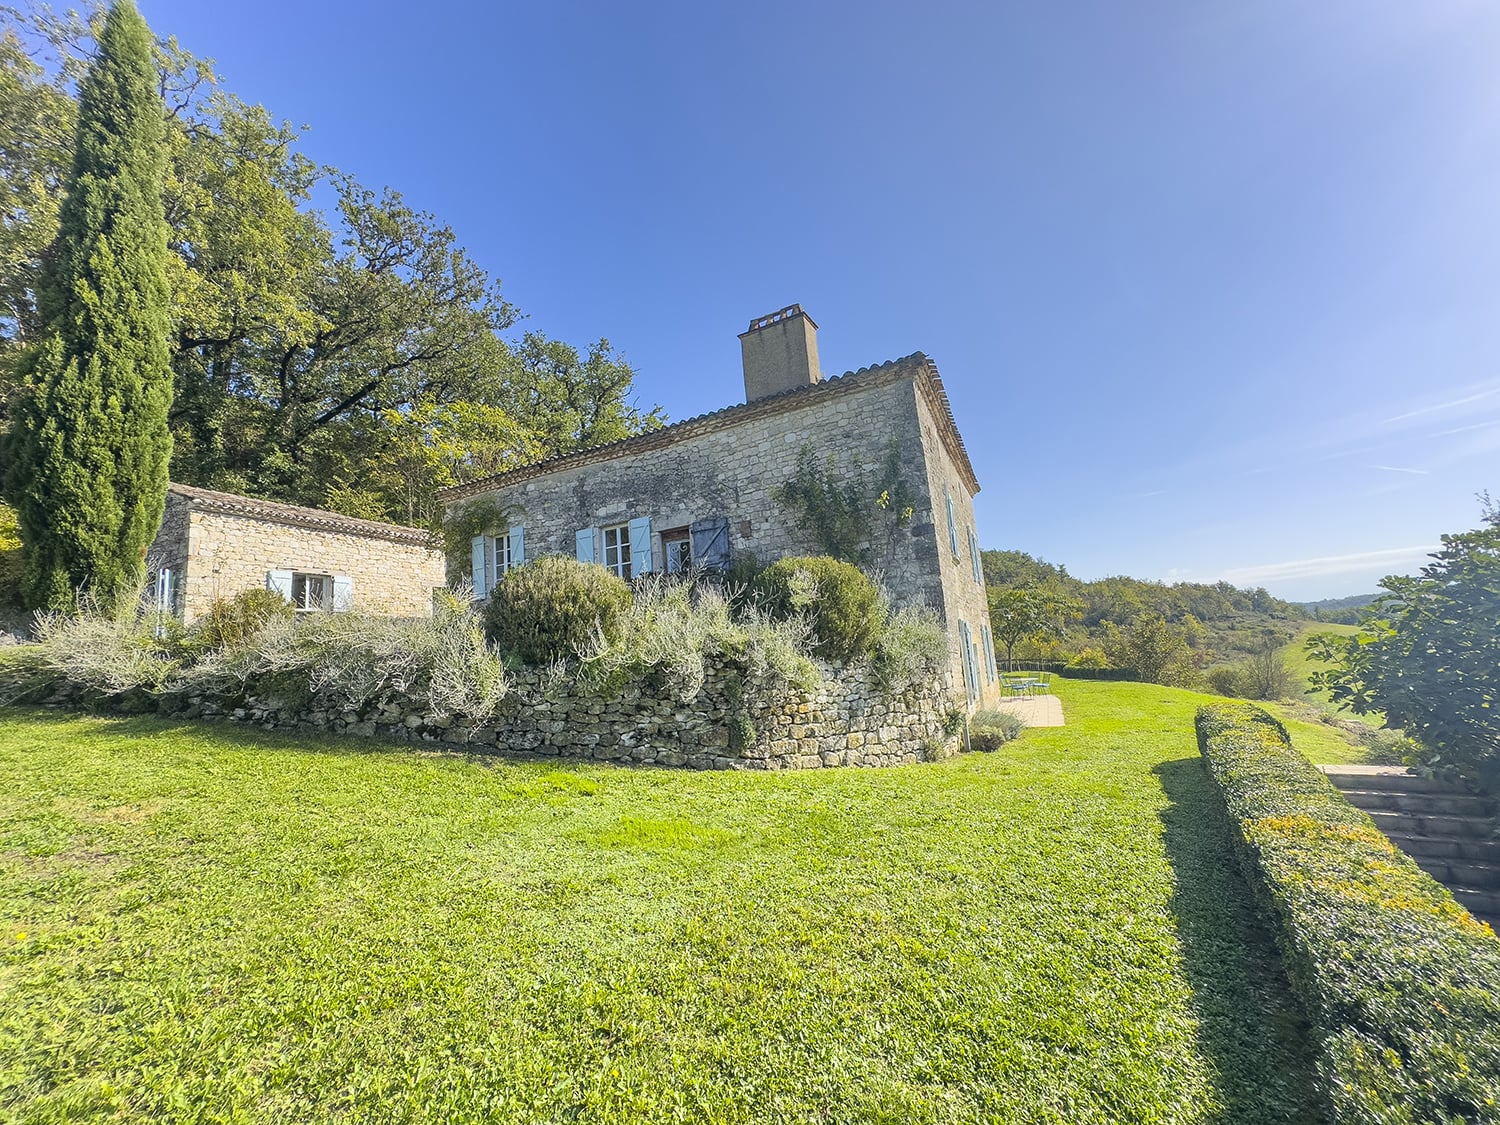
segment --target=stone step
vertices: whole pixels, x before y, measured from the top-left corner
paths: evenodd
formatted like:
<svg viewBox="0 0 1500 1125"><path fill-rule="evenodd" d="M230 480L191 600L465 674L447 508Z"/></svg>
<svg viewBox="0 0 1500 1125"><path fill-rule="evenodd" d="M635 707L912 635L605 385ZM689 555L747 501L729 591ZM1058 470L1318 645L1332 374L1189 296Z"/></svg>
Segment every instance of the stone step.
<svg viewBox="0 0 1500 1125"><path fill-rule="evenodd" d="M1341 792L1351 804L1367 811L1398 811L1420 816L1440 816L1489 819L1493 812L1493 804L1489 799L1471 794L1393 791L1358 788L1341 788Z"/></svg>
<svg viewBox="0 0 1500 1125"><path fill-rule="evenodd" d="M1369 810L1368 815L1386 835L1430 836L1482 840L1492 838L1494 831L1494 823L1487 819L1435 815L1425 816L1402 812Z"/></svg>
<svg viewBox="0 0 1500 1125"><path fill-rule="evenodd" d="M1458 886L1480 890L1500 891L1500 865L1487 863L1474 863L1429 856L1414 857L1419 866L1434 878L1450 887Z"/></svg>
<svg viewBox="0 0 1500 1125"><path fill-rule="evenodd" d="M1459 886L1448 886L1454 898L1477 918L1490 923L1492 927L1500 926L1500 891Z"/></svg>
<svg viewBox="0 0 1500 1125"><path fill-rule="evenodd" d="M1468 795L1470 791L1461 783L1409 773L1402 767L1386 767L1347 765L1332 765L1320 767L1333 783L1341 789L1385 790L1394 792Z"/></svg>
<svg viewBox="0 0 1500 1125"><path fill-rule="evenodd" d="M1392 832L1387 834L1396 846L1420 861L1424 858L1444 859L1467 863L1500 865L1500 841L1490 840L1437 837Z"/></svg>

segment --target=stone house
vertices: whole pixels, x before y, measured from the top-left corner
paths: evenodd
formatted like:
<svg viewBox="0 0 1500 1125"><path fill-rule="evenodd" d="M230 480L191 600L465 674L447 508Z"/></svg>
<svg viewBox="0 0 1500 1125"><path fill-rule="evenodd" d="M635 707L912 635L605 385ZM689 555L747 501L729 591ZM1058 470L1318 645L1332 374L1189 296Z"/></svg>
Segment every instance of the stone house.
<svg viewBox="0 0 1500 1125"><path fill-rule="evenodd" d="M473 539L468 571L448 578L470 578L480 599L507 570L543 554L560 553L604 565L628 580L648 573L727 568L738 553L753 553L763 564L788 555L825 554L818 537L775 492L785 484L810 472L860 498L868 518L861 545L866 568L881 577L896 607L921 602L939 613L949 633L951 682L973 707L996 702L1000 689L973 509L978 484L935 364L921 353L828 379L820 371L813 319L795 305L755 320L741 337L745 402L614 443L567 454L445 490L440 495L451 514L476 503L494 511L498 525Z"/></svg>
<svg viewBox="0 0 1500 1125"><path fill-rule="evenodd" d="M443 556L427 531L174 483L169 485L163 523L147 556L149 573L155 585L157 603L190 624L216 601L252 588L268 588L280 592L301 611L342 611L354 608L397 616L431 616L434 589L445 585Z"/></svg>

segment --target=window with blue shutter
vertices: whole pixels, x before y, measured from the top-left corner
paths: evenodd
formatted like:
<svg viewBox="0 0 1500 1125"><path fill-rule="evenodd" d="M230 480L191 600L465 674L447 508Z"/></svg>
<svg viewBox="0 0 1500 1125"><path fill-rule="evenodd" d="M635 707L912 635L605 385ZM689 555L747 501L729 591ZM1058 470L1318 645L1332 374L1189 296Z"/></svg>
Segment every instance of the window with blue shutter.
<svg viewBox="0 0 1500 1125"><path fill-rule="evenodd" d="M967 623L960 621L959 626L962 665L968 700L971 705L978 697L980 692L971 630Z"/></svg>
<svg viewBox="0 0 1500 1125"><path fill-rule="evenodd" d="M630 578L653 572L655 568L652 547L651 522L648 516L630 520L628 526Z"/></svg>
<svg viewBox="0 0 1500 1125"><path fill-rule="evenodd" d="M513 568L525 565L525 550L524 525L515 525L509 529L507 536L508 544L508 568Z"/></svg>
<svg viewBox="0 0 1500 1125"><path fill-rule="evenodd" d="M488 591L485 540L485 536L474 536L471 540L471 578L475 599L482 599L487 595Z"/></svg>
<svg viewBox="0 0 1500 1125"><path fill-rule="evenodd" d="M954 505L951 495L945 486L945 499L951 552L955 560L961 557Z"/></svg>
<svg viewBox="0 0 1500 1125"><path fill-rule="evenodd" d="M731 553L729 537L729 522L727 517L717 516L697 520L690 525L690 548L693 567L705 570L727 570L731 561Z"/></svg>

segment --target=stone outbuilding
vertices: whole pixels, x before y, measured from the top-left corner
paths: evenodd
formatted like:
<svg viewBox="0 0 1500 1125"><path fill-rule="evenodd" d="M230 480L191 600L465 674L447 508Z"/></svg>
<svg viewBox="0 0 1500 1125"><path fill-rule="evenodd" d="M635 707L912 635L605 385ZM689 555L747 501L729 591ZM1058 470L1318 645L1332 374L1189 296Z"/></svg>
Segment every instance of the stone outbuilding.
<svg viewBox="0 0 1500 1125"><path fill-rule="evenodd" d="M427 531L174 483L169 485L162 525L146 559L158 602L189 624L215 602L252 588L270 588L284 595L299 611L345 611L353 608L395 616L431 616L434 590L444 585L444 558Z"/></svg>
<svg viewBox="0 0 1500 1125"><path fill-rule="evenodd" d="M557 457L442 491L450 515L472 504L495 511L496 526L472 540L469 571L448 579L471 579L479 599L509 570L544 554L564 554L603 565L629 580L649 573L728 569L737 555L751 553L763 564L791 555L827 553L801 511L777 495L791 481L813 479L857 500L864 566L882 579L896 606L922 603L939 613L949 633L952 682L975 707L996 702L1000 691L973 505L979 486L935 364L922 353L828 379L819 370L815 323L795 304L753 322L741 338L746 402L619 441Z"/></svg>

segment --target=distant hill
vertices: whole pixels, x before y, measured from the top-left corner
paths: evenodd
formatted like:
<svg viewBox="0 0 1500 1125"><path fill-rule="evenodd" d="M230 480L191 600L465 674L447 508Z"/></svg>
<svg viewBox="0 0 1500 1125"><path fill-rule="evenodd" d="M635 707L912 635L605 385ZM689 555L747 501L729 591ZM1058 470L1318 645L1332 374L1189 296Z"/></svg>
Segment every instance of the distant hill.
<svg viewBox="0 0 1500 1125"><path fill-rule="evenodd" d="M989 588L1042 588L1074 599L1082 607L1080 616L1059 640L1045 645L1036 655L1065 660L1088 648L1099 646L1112 628L1121 630L1142 614L1159 616L1181 630L1202 666L1238 660L1290 641L1310 614L1300 606L1273 597L1263 588L1239 588L1223 581L1212 584L1185 582L1170 584L1117 576L1087 582L1070 575L1066 568L1016 550L985 550L980 554ZM1028 657L1037 646L1027 645Z"/></svg>
<svg viewBox="0 0 1500 1125"><path fill-rule="evenodd" d="M1316 621L1345 624L1357 624L1361 610L1375 600L1378 595L1374 593L1369 593L1334 599L1323 599L1317 601L1294 603Z"/></svg>

